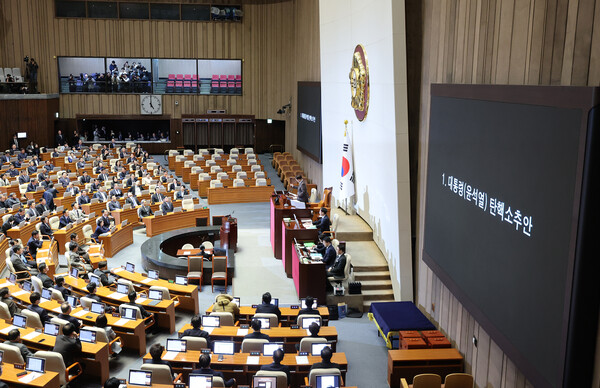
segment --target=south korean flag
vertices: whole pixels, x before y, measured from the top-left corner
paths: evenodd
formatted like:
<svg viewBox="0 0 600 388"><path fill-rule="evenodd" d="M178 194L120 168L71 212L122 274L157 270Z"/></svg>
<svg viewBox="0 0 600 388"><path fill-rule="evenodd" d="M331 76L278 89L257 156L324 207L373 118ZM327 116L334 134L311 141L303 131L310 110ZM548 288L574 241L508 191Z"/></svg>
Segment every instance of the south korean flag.
<svg viewBox="0 0 600 388"><path fill-rule="evenodd" d="M342 162L340 186L340 200L351 198L355 193L354 175L352 153L352 145L351 136L347 129L348 120L345 120L346 128L344 135L344 141L342 149Z"/></svg>

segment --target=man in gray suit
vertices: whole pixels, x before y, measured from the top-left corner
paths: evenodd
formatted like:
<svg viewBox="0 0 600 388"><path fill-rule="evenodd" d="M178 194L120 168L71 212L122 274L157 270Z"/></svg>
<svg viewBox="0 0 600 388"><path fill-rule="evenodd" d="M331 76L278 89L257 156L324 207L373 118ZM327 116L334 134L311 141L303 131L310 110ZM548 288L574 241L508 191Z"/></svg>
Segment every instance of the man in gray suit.
<svg viewBox="0 0 600 388"><path fill-rule="evenodd" d="M19 350L25 362L28 357L33 357L34 355L22 342L20 335L19 329L11 329L8 334L8 340L3 343L5 344L15 346L20 349Z"/></svg>

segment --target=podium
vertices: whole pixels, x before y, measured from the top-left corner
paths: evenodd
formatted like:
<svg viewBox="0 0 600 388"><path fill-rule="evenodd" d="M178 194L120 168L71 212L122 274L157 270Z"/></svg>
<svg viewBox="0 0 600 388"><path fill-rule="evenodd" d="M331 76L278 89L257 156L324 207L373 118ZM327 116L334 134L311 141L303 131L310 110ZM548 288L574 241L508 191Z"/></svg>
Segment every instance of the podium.
<svg viewBox="0 0 600 388"><path fill-rule="evenodd" d="M235 251L233 252L237 252L238 229L237 226L237 219L229 216L224 216L222 219L222 224L220 228L220 234L221 248L226 246Z"/></svg>

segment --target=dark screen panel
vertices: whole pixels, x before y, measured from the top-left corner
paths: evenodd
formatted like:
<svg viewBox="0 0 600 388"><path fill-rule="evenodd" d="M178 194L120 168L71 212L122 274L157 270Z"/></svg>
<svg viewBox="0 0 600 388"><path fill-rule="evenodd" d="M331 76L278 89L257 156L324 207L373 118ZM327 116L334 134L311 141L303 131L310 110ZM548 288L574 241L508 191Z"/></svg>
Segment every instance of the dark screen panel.
<svg viewBox="0 0 600 388"><path fill-rule="evenodd" d="M118 8L116 2L102 2L96 1L98 2L88 2L88 17L93 18L118 18Z"/></svg>
<svg viewBox="0 0 600 388"><path fill-rule="evenodd" d="M151 19L168 20L180 20L180 4L151 4Z"/></svg>
<svg viewBox="0 0 600 388"><path fill-rule="evenodd" d="M585 106L578 106L573 95L565 94L564 88L491 87L435 85L432 89L423 259L536 387L563 387L567 339L576 247L582 184L582 168L587 127L587 116L593 101L591 92ZM596 300L588 294L590 311Z"/></svg>
<svg viewBox="0 0 600 388"><path fill-rule="evenodd" d="M321 126L321 86L319 82L298 82L298 108L297 131L297 148L318 162L322 163Z"/></svg>
<svg viewBox="0 0 600 388"><path fill-rule="evenodd" d="M210 21L210 5L185 4L181 4L181 20L189 20L206 21Z"/></svg>
<svg viewBox="0 0 600 388"><path fill-rule="evenodd" d="M119 3L120 18L131 19L149 19L149 3Z"/></svg>
<svg viewBox="0 0 600 388"><path fill-rule="evenodd" d="M75 17L86 18L86 12L85 1L72 1L56 0L55 4L56 8L56 17Z"/></svg>

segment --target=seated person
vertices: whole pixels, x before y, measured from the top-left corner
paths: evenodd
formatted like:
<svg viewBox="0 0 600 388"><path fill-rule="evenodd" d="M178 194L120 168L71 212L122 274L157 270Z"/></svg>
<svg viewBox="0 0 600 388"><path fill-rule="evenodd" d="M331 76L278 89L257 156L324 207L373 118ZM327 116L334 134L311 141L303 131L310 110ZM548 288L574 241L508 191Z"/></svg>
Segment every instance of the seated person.
<svg viewBox="0 0 600 388"><path fill-rule="evenodd" d="M150 206L149 207L146 200L142 200L141 207L139 210L139 214L141 218L147 217L152 215L154 214Z"/></svg>
<svg viewBox="0 0 600 388"><path fill-rule="evenodd" d="M4 287L0 288L0 301L6 304L10 313L11 317L14 317L14 314L20 312L20 309L19 309L14 301L11 296L8 287Z"/></svg>
<svg viewBox="0 0 600 388"><path fill-rule="evenodd" d="M281 313L279 308L271 303L272 298L270 293L268 292L267 292L263 294L262 299L262 304L258 305L256 309L256 313L269 313L276 314L279 321L281 318Z"/></svg>
<svg viewBox="0 0 600 388"><path fill-rule="evenodd" d="M321 355L322 361L317 363L315 363L311 366L311 370L321 368L319 369L335 368L340 369L340 365L336 363L332 363L331 360L333 353L330 347L324 347L321 351Z"/></svg>
<svg viewBox="0 0 600 388"><path fill-rule="evenodd" d="M22 342L19 329L11 329L8 334L8 340L4 341L4 344L15 346L18 348L23 358L23 360L27 360L28 357L34 357L34 355Z"/></svg>
<svg viewBox="0 0 600 388"><path fill-rule="evenodd" d="M39 306L40 301L41 297L40 293L36 292L32 292L29 299L31 304L27 309L37 313L39 316L42 323L43 324L50 322L51 317L48 314L46 310Z"/></svg>
<svg viewBox="0 0 600 388"><path fill-rule="evenodd" d="M253 330L253 332L248 334L244 336L244 339L265 339L270 342L270 338L267 334L261 333L261 321L257 319L253 319L251 322L251 327Z"/></svg>
<svg viewBox="0 0 600 388"><path fill-rule="evenodd" d="M67 300L68 295L71 295L71 290L65 287L64 284L64 277L62 276L58 276L60 277L56 277L54 289L60 291L62 295L64 300Z"/></svg>
<svg viewBox="0 0 600 388"><path fill-rule="evenodd" d="M158 343L155 343L150 347L149 352L151 356L151 360L148 362L152 364L164 365L168 366L171 372L171 376L175 376L172 369L171 364L167 361L162 359L162 355L164 351L165 347Z"/></svg>
<svg viewBox="0 0 600 388"><path fill-rule="evenodd" d="M68 214L68 212L67 210L63 210L62 213L62 215L59 220L59 228L63 228L70 223L71 223L71 220Z"/></svg>
<svg viewBox="0 0 600 388"><path fill-rule="evenodd" d="M81 219L86 219L87 215L82 211L78 202L74 202L72 205L72 209L69 213L69 217L73 223Z"/></svg>
<svg viewBox="0 0 600 388"><path fill-rule="evenodd" d="M39 272L37 276L42 282L42 284L44 288L48 288L53 287L54 283L54 281L47 275L48 269L46 263L40 263L38 269Z"/></svg>
<svg viewBox="0 0 600 388"><path fill-rule="evenodd" d="M22 207L18 209L17 213L13 215L16 224L19 225L21 222L26 221L27 218L25 213L25 209Z"/></svg>
<svg viewBox="0 0 600 388"><path fill-rule="evenodd" d="M81 272L88 272L93 271L91 264L87 263L78 253L78 243L71 241L69 244L69 250L66 254L67 259L69 263L72 268L77 268Z"/></svg>
<svg viewBox="0 0 600 388"><path fill-rule="evenodd" d="M345 249L341 243L337 248L337 252L338 254L334 262L331 267L327 268L327 273L326 273L328 277L344 277L344 271L346 263Z"/></svg>
<svg viewBox="0 0 600 388"><path fill-rule="evenodd" d="M288 385L290 384L290 368L286 365L282 365L281 362L284 357L284 352L280 349L276 349L273 353L272 358L273 356L273 363L267 365L263 365L260 370L268 371L285 372L287 377Z"/></svg>
<svg viewBox="0 0 600 388"><path fill-rule="evenodd" d="M100 329L104 330L109 341L113 341L116 337L116 334L112 328L108 326L108 322L107 318L105 314L100 314L96 319L96 326ZM120 341L112 342L111 349L113 353L113 358L117 358L119 353L122 351L122 347Z"/></svg>
<svg viewBox="0 0 600 388"><path fill-rule="evenodd" d="M105 226L105 222L103 219L99 219L99 222L94 232L91 236L92 239L98 240L98 239L101 234L108 233L111 229L107 226Z"/></svg>
<svg viewBox="0 0 600 388"><path fill-rule="evenodd" d="M116 283L115 279L112 276L110 272L107 268L107 262L108 261L104 260L98 263L98 267L93 273L99 277L103 286L108 286L112 285Z"/></svg>
<svg viewBox="0 0 600 388"><path fill-rule="evenodd" d="M101 298L96 294L97 287L96 283L92 282L91 282L86 285L86 288L88 292L89 293L84 296L91 299L99 303L103 303ZM106 305L105 309L105 313L112 313L115 309L111 306Z"/></svg>
<svg viewBox="0 0 600 388"><path fill-rule="evenodd" d="M174 211L174 207L170 197L165 197L165 198L163 202L160 207L162 212L165 214L170 213Z"/></svg>
<svg viewBox="0 0 600 388"><path fill-rule="evenodd" d="M19 244L13 245L11 256L11 261L16 272L21 272L25 271L25 273L18 274L18 278L28 277L26 272L30 272L32 275L35 271L36 265L37 264L35 260L27 261L23 255L23 247Z"/></svg>
<svg viewBox="0 0 600 388"><path fill-rule="evenodd" d="M213 305L212 310L214 312L228 312L233 314L234 319L237 319L239 312L239 306L233 302L233 296L226 294L221 294L216 297L216 301Z"/></svg>
<svg viewBox="0 0 600 388"><path fill-rule="evenodd" d="M318 309L313 309L312 306L314 302L314 298L310 296L305 297L306 304L306 308L299 311L298 316L306 314L314 315L318 315L320 316Z"/></svg>
<svg viewBox="0 0 600 388"><path fill-rule="evenodd" d="M42 236L53 236L53 231L49 223L48 217L44 216L42 216L40 222L41 220L41 226L40 224L39 230Z"/></svg>
<svg viewBox="0 0 600 388"><path fill-rule="evenodd" d="M112 211L121 209L121 205L116 196L114 195L113 195L110 202L108 202L108 207L109 211Z"/></svg>
<svg viewBox="0 0 600 388"><path fill-rule="evenodd" d="M60 306L61 312L58 316L59 319L62 319L67 321L71 323L75 329L76 332L79 333L79 330L83 322L74 317L70 315L72 308L67 302L63 302Z"/></svg>
<svg viewBox="0 0 600 388"><path fill-rule="evenodd" d="M59 334L56 338L55 344L53 351L62 354L65 366L69 366L73 364L75 360L80 359L82 351L81 352L82 346L74 326L70 323L66 323L62 329L62 334Z"/></svg>
<svg viewBox="0 0 600 388"><path fill-rule="evenodd" d="M201 315L195 315L191 320L192 329L187 329L182 333L181 337L189 336L194 337L201 337L206 339L209 347L211 347L211 342L209 337L209 333L201 329Z"/></svg>
<svg viewBox="0 0 600 388"><path fill-rule="evenodd" d="M138 307L140 311L142 318L146 318L151 316L152 314L146 311L143 306L140 305L135 303L135 301L137 298L137 294L135 291L131 291L128 295L129 302L122 304L125 305L129 305Z"/></svg>
<svg viewBox="0 0 600 388"><path fill-rule="evenodd" d="M328 216L327 215L327 209L324 207L322 207L319 212L320 218L312 223L315 225L319 231L319 234L323 234L323 232L330 231L330 226L331 224Z"/></svg>
<svg viewBox="0 0 600 388"><path fill-rule="evenodd" d="M222 372L216 371L210 368L211 358L209 354L201 354L199 358L199 362L198 363L199 369L193 370L190 374L199 374L210 375L222 378L224 382L226 387L230 387L234 385L237 381L233 378L226 381ZM189 380L188 383L189 385Z"/></svg>
<svg viewBox="0 0 600 388"><path fill-rule="evenodd" d="M320 329L320 325L319 325L315 322L314 322L310 324L308 330L310 333L309 339L310 338L320 338L318 334L319 334ZM296 343L298 344L295 344L296 350L299 350L299 347L300 343Z"/></svg>

